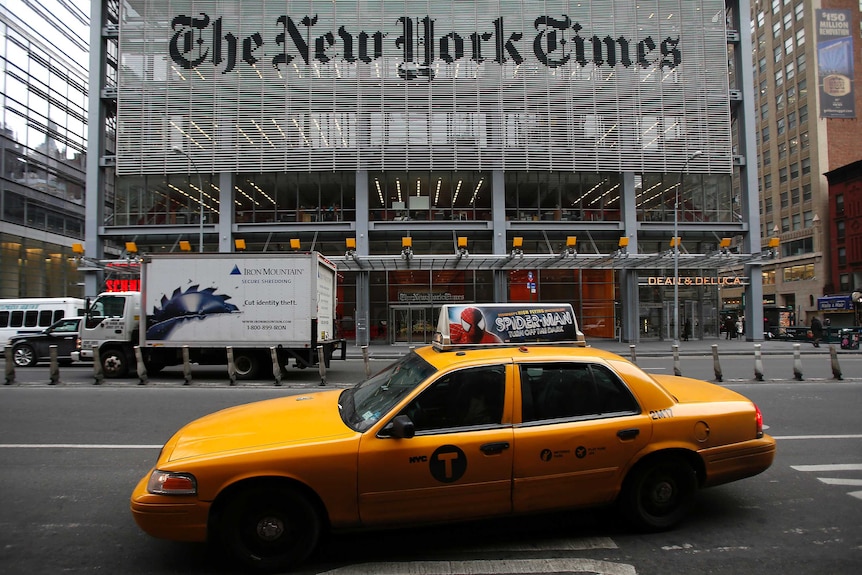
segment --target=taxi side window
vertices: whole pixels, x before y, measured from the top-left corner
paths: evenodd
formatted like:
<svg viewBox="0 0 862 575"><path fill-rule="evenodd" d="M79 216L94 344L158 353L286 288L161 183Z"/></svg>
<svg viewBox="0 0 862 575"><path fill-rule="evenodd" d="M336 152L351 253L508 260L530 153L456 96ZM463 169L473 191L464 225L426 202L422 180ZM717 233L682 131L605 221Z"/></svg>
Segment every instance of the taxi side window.
<svg viewBox="0 0 862 575"><path fill-rule="evenodd" d="M417 433L437 430L496 424L500 424L502 420L505 392L505 366L485 366L461 370L445 375L435 382L409 404L402 413L408 415L413 422Z"/></svg>
<svg viewBox="0 0 862 575"><path fill-rule="evenodd" d="M578 363L554 363L550 364L521 364L522 418L523 422L581 417L596 417L605 415L639 413L639 408L632 394L618 378L604 366Z"/></svg>

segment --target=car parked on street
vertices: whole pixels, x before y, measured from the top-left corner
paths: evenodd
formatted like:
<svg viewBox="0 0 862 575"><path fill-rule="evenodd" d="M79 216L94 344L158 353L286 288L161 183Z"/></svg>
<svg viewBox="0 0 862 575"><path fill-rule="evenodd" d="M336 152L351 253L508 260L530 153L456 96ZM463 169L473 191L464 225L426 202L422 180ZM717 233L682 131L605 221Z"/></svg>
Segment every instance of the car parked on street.
<svg viewBox="0 0 862 575"><path fill-rule="evenodd" d="M616 354L585 346L570 306L530 305L517 310L510 306L442 306L435 345L418 348L353 388L289 396L230 408L190 422L165 443L154 466L133 489L130 508L137 524L152 536L181 541L210 541L248 567L275 570L290 568L309 556L327 531L413 525L616 505L635 528L651 531L669 529L684 518L695 490L755 476L771 466L776 451L775 440L764 433L761 413L754 403L731 389L689 378L649 374Z"/></svg>
<svg viewBox="0 0 862 575"><path fill-rule="evenodd" d="M50 347L56 344L58 361L59 365L67 365L72 363L71 353L75 350L81 317L68 317L58 320L40 332L19 334L11 337L9 343L12 348L12 357L16 367L30 367L50 360Z"/></svg>

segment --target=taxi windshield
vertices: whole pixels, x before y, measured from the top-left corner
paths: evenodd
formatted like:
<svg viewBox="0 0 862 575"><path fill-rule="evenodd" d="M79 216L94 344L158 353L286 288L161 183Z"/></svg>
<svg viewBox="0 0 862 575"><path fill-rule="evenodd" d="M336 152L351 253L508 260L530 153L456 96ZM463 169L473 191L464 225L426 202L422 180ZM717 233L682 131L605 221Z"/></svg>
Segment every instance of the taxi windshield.
<svg viewBox="0 0 862 575"><path fill-rule="evenodd" d="M370 378L347 390L342 395L339 402L342 418L347 425L357 431L363 432L385 415L404 397L435 372L434 367L414 353L411 353Z"/></svg>

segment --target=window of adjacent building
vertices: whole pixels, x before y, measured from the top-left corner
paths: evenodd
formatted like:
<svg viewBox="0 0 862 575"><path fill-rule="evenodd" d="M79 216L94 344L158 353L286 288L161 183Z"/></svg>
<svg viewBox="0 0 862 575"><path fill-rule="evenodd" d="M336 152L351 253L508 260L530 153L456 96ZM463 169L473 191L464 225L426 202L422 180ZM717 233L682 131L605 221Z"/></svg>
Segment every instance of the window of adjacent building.
<svg viewBox="0 0 862 575"><path fill-rule="evenodd" d="M781 231L782 233L790 231L790 221L788 217L785 217L781 219Z"/></svg>
<svg viewBox="0 0 862 575"><path fill-rule="evenodd" d="M839 247L837 251L838 259L838 265L841 266L846 266L847 262L846 252L846 248L842 247Z"/></svg>
<svg viewBox="0 0 862 575"><path fill-rule="evenodd" d="M808 112L807 105L804 105L799 108L799 122L802 124L806 123L808 118ZM801 86L801 81L800 84Z"/></svg>
<svg viewBox="0 0 862 575"><path fill-rule="evenodd" d="M806 229L813 225L813 213L810 209L803 212L803 225Z"/></svg>
<svg viewBox="0 0 862 575"><path fill-rule="evenodd" d="M779 62L780 62L783 56L783 52L781 46L778 46L774 48L774 62L778 63Z"/></svg>
<svg viewBox="0 0 862 575"><path fill-rule="evenodd" d="M790 105L795 104L796 100L796 86L788 86L787 93L786 91L787 97L787 103Z"/></svg>
<svg viewBox="0 0 862 575"><path fill-rule="evenodd" d="M810 201L811 199L811 184L809 183L807 184L803 184L802 189L802 198L803 202Z"/></svg>
<svg viewBox="0 0 862 575"><path fill-rule="evenodd" d="M802 168L802 174L805 175L810 173L811 169L810 162L810 158L805 158L801 160Z"/></svg>
<svg viewBox="0 0 862 575"><path fill-rule="evenodd" d="M780 193L780 202L781 208L787 208L789 205L789 199L788 192L784 191Z"/></svg>
<svg viewBox="0 0 862 575"><path fill-rule="evenodd" d="M808 132L803 132L805 133L800 134L800 149L804 150L808 148L810 144L809 140L809 136ZM800 116L800 121L801 123L802 119Z"/></svg>
<svg viewBox="0 0 862 575"><path fill-rule="evenodd" d="M805 43L805 30L806 29L802 28L801 29L797 31L795 36L796 38L796 45L801 48Z"/></svg>
<svg viewBox="0 0 862 575"><path fill-rule="evenodd" d="M807 82L805 79L801 79L797 84L798 91L800 99L807 97ZM800 115L800 119L802 122L801 113Z"/></svg>
<svg viewBox="0 0 862 575"><path fill-rule="evenodd" d="M788 179L788 171L786 167L782 167L779 171L779 180L781 184L786 183ZM786 207L783 202L781 207Z"/></svg>
<svg viewBox="0 0 862 575"><path fill-rule="evenodd" d="M836 210L836 215L844 215L844 194L838 194L835 196Z"/></svg>
<svg viewBox="0 0 862 575"><path fill-rule="evenodd" d="M762 10L757 13L757 25L758 27L762 27L765 23L765 14Z"/></svg>
<svg viewBox="0 0 862 575"><path fill-rule="evenodd" d="M785 75L788 82L795 77L795 63L791 61L786 65L785 70Z"/></svg>
<svg viewBox="0 0 862 575"><path fill-rule="evenodd" d="M789 152L791 155L795 154L798 150L798 138L793 138L789 139L788 144L789 148Z"/></svg>
<svg viewBox="0 0 862 575"><path fill-rule="evenodd" d="M799 21L803 19L804 15L804 0L800 0L795 6L794 11L796 20ZM862 6L859 7L862 9Z"/></svg>
<svg viewBox="0 0 862 575"><path fill-rule="evenodd" d="M772 0L772 14L776 14L780 13L780 10L781 4L780 0Z"/></svg>
<svg viewBox="0 0 862 575"><path fill-rule="evenodd" d="M777 121L777 135L780 136L784 134L786 129L786 122L785 118L779 118ZM786 144L782 143L784 150L786 156ZM781 155L778 156L781 157Z"/></svg>
<svg viewBox="0 0 862 575"><path fill-rule="evenodd" d="M767 80L762 80L759 87L760 91L760 95L762 96L766 95L767 91L768 83L767 85Z"/></svg>
<svg viewBox="0 0 862 575"><path fill-rule="evenodd" d="M786 55L790 55L793 52L794 48L793 38L791 37L790 37L784 40L784 50Z"/></svg>
<svg viewBox="0 0 862 575"><path fill-rule="evenodd" d="M784 81L784 73L783 69L779 69L775 71L775 83L776 87L779 87L783 85Z"/></svg>
<svg viewBox="0 0 862 575"><path fill-rule="evenodd" d="M791 201L793 205L797 205L799 203L800 197L800 190L798 187L791 189Z"/></svg>
<svg viewBox="0 0 862 575"><path fill-rule="evenodd" d="M772 185L772 174L764 174L763 181L764 190L768 190L771 189Z"/></svg>
<svg viewBox="0 0 862 575"><path fill-rule="evenodd" d="M764 201L764 213L767 214L771 214L773 211L773 198L771 197L767 197ZM771 228L771 222L768 227Z"/></svg>
<svg viewBox="0 0 862 575"><path fill-rule="evenodd" d="M783 270L784 282L809 280L814 278L814 264L808 264L806 265L798 265L784 268Z"/></svg>
<svg viewBox="0 0 862 575"><path fill-rule="evenodd" d="M797 127L796 112L789 112L787 116L787 125L789 130L793 130Z"/></svg>
<svg viewBox="0 0 862 575"><path fill-rule="evenodd" d="M762 273L763 283L765 285L775 285L775 279L776 275L775 270L769 270L771 271L766 271Z"/></svg>
<svg viewBox="0 0 862 575"><path fill-rule="evenodd" d="M780 35L781 31L781 23L780 21L776 21L773 25L773 37L777 39Z"/></svg>
<svg viewBox="0 0 862 575"><path fill-rule="evenodd" d="M783 110L785 106L785 94L783 91L779 91L776 94L775 102L776 100L776 110L779 111Z"/></svg>
<svg viewBox="0 0 862 575"><path fill-rule="evenodd" d="M798 230L802 228L801 218L801 214L793 214L792 217L792 230Z"/></svg>
<svg viewBox="0 0 862 575"><path fill-rule="evenodd" d="M800 239L782 242L781 246L782 256L795 256L813 253L813 236ZM813 269L814 264L795 266L800 276L796 279L810 279L814 278ZM810 265L810 273L806 270ZM807 273L810 277L804 277Z"/></svg>
<svg viewBox="0 0 862 575"><path fill-rule="evenodd" d="M790 165L790 177L791 179L795 179L799 177L799 162L795 162Z"/></svg>
<svg viewBox="0 0 862 575"><path fill-rule="evenodd" d="M769 150L765 150L762 155L762 160L763 166L767 166L771 164L771 153Z"/></svg>
<svg viewBox="0 0 862 575"><path fill-rule="evenodd" d="M781 142L778 146L778 157L779 161L780 161L786 158L787 154L787 143L783 142Z"/></svg>
<svg viewBox="0 0 862 575"><path fill-rule="evenodd" d="M851 291L850 278L849 274L840 274L839 277L840 290L846 292Z"/></svg>
<svg viewBox="0 0 862 575"><path fill-rule="evenodd" d="M764 73L766 70L766 57L760 57L758 61L758 69L759 73Z"/></svg>
<svg viewBox="0 0 862 575"><path fill-rule="evenodd" d="M784 15L783 19L784 25L784 29L787 30L791 28L792 27L793 19L793 15L789 13L788 13Z"/></svg>
<svg viewBox="0 0 862 575"><path fill-rule="evenodd" d="M841 240L845 238L845 222L842 220L837 220L836 223L836 233L837 239Z"/></svg>
<svg viewBox="0 0 862 575"><path fill-rule="evenodd" d="M769 128L768 126L764 126L761 131L762 142L766 143L770 140Z"/></svg>

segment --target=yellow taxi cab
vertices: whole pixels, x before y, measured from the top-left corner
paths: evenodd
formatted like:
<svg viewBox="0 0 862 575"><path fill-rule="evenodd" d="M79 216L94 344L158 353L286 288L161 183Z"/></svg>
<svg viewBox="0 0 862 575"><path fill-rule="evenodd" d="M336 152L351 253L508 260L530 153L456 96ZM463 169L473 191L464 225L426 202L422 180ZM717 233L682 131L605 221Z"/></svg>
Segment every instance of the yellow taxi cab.
<svg viewBox="0 0 862 575"><path fill-rule="evenodd" d="M306 559L326 531L446 522L617 504L637 529L666 530L681 521L695 490L757 475L772 465L776 442L763 432L761 412L749 399L724 387L689 378L648 374L620 356L586 346L570 305L442 306L436 344L417 349L353 388L295 395L229 408L187 424L165 444L152 470L139 482L131 497L131 510L138 525L152 536L183 541L212 541L245 565L269 570L289 568Z"/></svg>

